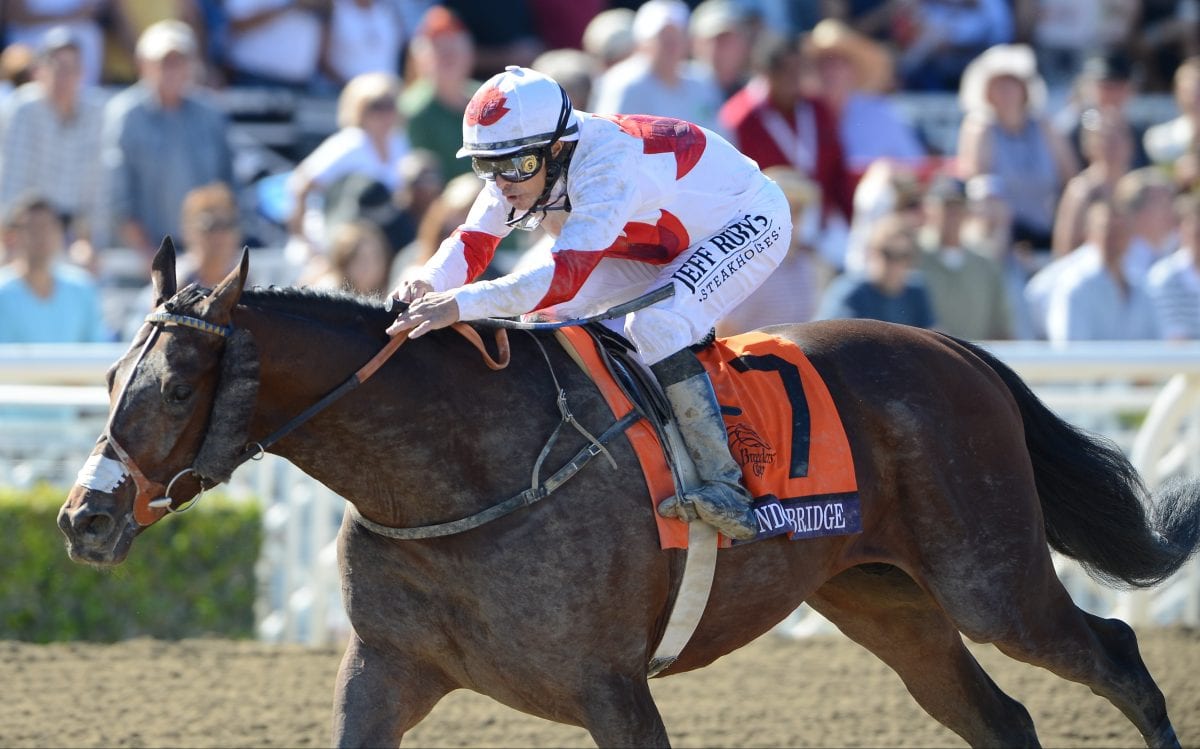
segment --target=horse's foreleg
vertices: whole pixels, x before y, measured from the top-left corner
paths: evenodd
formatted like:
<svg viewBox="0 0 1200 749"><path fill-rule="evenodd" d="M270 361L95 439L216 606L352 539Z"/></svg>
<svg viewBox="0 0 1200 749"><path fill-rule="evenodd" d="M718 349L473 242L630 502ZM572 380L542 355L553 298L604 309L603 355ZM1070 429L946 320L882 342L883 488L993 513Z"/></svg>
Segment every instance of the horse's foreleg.
<svg viewBox="0 0 1200 749"><path fill-rule="evenodd" d="M1032 720L1026 709L999 689L964 646L960 635L929 595L907 575L894 567L877 573L855 568L843 573L824 584L808 602L849 637L868 649L898 673L911 695L926 712L974 746L1038 746L1038 741Z"/></svg>
<svg viewBox="0 0 1200 749"><path fill-rule="evenodd" d="M333 745L339 747L369 747L398 746L404 733L421 720L449 690L441 676L415 662L402 662L395 656L389 657L363 643L356 635L352 635L339 669L335 690L333 722Z"/></svg>
<svg viewBox="0 0 1200 749"><path fill-rule="evenodd" d="M644 678L609 675L588 680L589 690L584 699L584 727L588 730L598 747L669 747L670 743L663 721Z"/></svg>

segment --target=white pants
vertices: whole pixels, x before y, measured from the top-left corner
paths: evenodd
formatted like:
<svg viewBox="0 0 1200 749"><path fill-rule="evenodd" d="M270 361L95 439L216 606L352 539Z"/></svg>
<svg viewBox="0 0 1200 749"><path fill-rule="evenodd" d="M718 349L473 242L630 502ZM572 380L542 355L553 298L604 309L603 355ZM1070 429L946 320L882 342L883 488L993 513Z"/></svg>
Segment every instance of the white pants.
<svg viewBox="0 0 1200 749"><path fill-rule="evenodd" d="M787 253L792 234L790 207L778 185L769 181L720 231L688 247L664 267L623 259L603 258L572 299L554 308L554 316L560 319L588 316L668 284L675 288L675 296L626 317L623 330L649 365L702 340L718 321L753 293L778 266Z"/></svg>

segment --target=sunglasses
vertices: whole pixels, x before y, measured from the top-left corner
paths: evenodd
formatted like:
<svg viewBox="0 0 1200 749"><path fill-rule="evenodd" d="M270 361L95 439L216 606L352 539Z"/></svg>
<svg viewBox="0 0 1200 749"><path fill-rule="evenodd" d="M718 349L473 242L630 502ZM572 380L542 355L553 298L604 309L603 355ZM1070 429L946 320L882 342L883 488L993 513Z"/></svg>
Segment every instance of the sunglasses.
<svg viewBox="0 0 1200 749"><path fill-rule="evenodd" d="M500 177L510 182L523 182L535 176L542 167L543 158L540 152L535 153L525 152L503 157L490 158L472 157L472 167L476 175L485 180L493 181Z"/></svg>

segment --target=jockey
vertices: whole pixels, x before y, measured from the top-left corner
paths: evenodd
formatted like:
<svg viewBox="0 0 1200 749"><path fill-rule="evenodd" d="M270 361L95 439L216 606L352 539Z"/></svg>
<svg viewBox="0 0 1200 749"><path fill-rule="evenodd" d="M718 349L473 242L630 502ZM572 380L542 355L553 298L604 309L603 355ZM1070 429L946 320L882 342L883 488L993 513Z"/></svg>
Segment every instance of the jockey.
<svg viewBox="0 0 1200 749"><path fill-rule="evenodd" d="M624 331L662 385L703 485L680 501L674 496L657 508L665 516L704 520L732 539L753 539L758 527L738 464L731 456L720 407L705 370L689 347L704 339L717 321L749 296L783 259L792 235L789 205L779 187L718 134L682 120L640 115L596 115L573 109L565 91L552 79L526 68L510 67L483 84L465 108L461 157L469 157L485 185L467 217L420 270L391 293L410 305L387 330L391 335L411 328L413 338L461 320L515 315L551 308L559 318L588 316L668 284L674 286L674 296L627 316ZM544 263L492 281L475 281L491 260L499 241L514 228L532 229L540 225L556 240Z"/></svg>

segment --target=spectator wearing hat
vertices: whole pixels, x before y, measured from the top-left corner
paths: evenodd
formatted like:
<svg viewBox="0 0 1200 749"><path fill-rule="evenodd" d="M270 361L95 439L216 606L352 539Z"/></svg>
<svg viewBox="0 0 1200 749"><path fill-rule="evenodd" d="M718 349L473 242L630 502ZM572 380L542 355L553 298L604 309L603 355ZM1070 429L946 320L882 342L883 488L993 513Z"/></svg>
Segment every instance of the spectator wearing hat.
<svg viewBox="0 0 1200 749"><path fill-rule="evenodd" d="M223 113L197 96L194 87L197 58L196 40L190 27L181 21L167 20L150 25L138 40L139 82L113 97L106 106L102 142L106 210L97 235L150 255L165 235L181 236L180 208L188 192L197 186L218 182L232 185L232 156L227 137L228 123Z"/></svg>
<svg viewBox="0 0 1200 749"><path fill-rule="evenodd" d="M331 0L224 0L223 5L229 23L226 55L232 83L239 86L279 87L306 93L310 89L320 65L324 31L331 13Z"/></svg>
<svg viewBox="0 0 1200 749"><path fill-rule="evenodd" d="M100 18L111 11L111 0L8 0L4 5L4 41L6 45L23 44L34 50L40 49L42 36L55 27L67 27L74 36L80 51L81 79L85 85L97 85L100 81L104 45Z"/></svg>
<svg viewBox="0 0 1200 749"><path fill-rule="evenodd" d="M1147 290L1154 305L1157 320L1163 337L1170 340L1200 340L1200 194L1188 193L1178 197L1174 203L1180 226L1180 246L1176 251L1157 262L1149 271L1147 279Z"/></svg>
<svg viewBox="0 0 1200 749"><path fill-rule="evenodd" d="M1092 340L1143 340L1159 338L1158 324L1151 299L1141 284L1129 278L1124 267L1124 261L1129 245L1128 219L1109 202L1101 200L1089 205L1087 217L1087 241L1094 249L1071 266L1070 271L1060 275L1049 296L1046 315L1047 338L1053 342Z"/></svg>
<svg viewBox="0 0 1200 749"><path fill-rule="evenodd" d="M441 171L448 178L472 171L469 160L456 158L456 154L461 145L462 120L466 106L479 84L470 77L474 66L474 45L470 33L453 12L442 6L433 6L424 14L410 45L409 82L399 100L400 110L405 118L408 137L413 147L429 150L438 157Z"/></svg>
<svg viewBox="0 0 1200 749"><path fill-rule="evenodd" d="M696 61L706 66L722 93L723 100L727 100L748 82L750 74L750 52L751 32L746 12L732 0L704 0L693 11L689 23L693 54Z"/></svg>
<svg viewBox="0 0 1200 749"><path fill-rule="evenodd" d="M689 50L688 27L689 9L681 0L649 0L636 11L632 29L638 49L633 55L602 74L597 81L589 109L599 114L636 113L678 118L712 129L718 129L717 114L723 98L709 70L687 61Z"/></svg>
<svg viewBox="0 0 1200 749"><path fill-rule="evenodd" d="M600 72L606 71L618 63L628 58L636 50L632 30L635 12L629 8L615 7L604 11L598 14L590 21L585 29L582 40L582 49L598 63Z"/></svg>
<svg viewBox="0 0 1200 749"><path fill-rule="evenodd" d="M1081 163L1085 158L1081 145L1084 114L1089 111L1098 111L1106 117L1124 122L1134 138L1131 168L1139 168L1148 164L1149 160L1142 144L1144 130L1136 126L1128 116L1128 106L1137 93L1129 57L1120 51L1088 57L1075 83L1070 100L1055 117L1054 121L1057 128L1066 135Z"/></svg>
<svg viewBox="0 0 1200 749"><path fill-rule="evenodd" d="M0 209L7 211L21 195L31 192L43 196L54 208L74 239L87 244L100 207L101 186L100 133L103 121L103 101L92 87L83 85L79 41L69 27L55 27L44 36L38 54L33 83L18 90L10 103L0 145Z"/></svg>
<svg viewBox="0 0 1200 749"><path fill-rule="evenodd" d="M364 176L382 184L389 194L400 187L398 164L409 149L409 143L399 124L396 104L400 88L399 78L388 73L368 73L352 79L343 89L338 100L338 131L328 137L294 169L287 186L293 197L293 209L288 222L288 229L292 236L300 237L319 247L324 245L324 234L309 232L305 220L310 194L322 195L334 189L350 176Z"/></svg>
<svg viewBox="0 0 1200 749"><path fill-rule="evenodd" d="M967 248L960 233L967 214L965 185L958 179L940 177L927 191L923 202L924 220L917 237L922 250L919 265L940 330L967 340L1001 340L1013 337L1013 324L1009 298L1000 266L992 260Z"/></svg>
<svg viewBox="0 0 1200 749"><path fill-rule="evenodd" d="M1196 161L1200 154L1200 55L1186 59L1175 72L1173 89L1175 102L1180 114L1176 118L1148 128L1144 137L1145 149L1153 163L1172 169L1180 186L1188 188L1200 186L1200 182L1196 178L1200 173Z"/></svg>
<svg viewBox="0 0 1200 749"><path fill-rule="evenodd" d="M965 179L983 174L996 174L1001 180L1013 210L1014 241L1027 243L1037 251L1048 252L1052 243L1052 230L1059 196L1064 185L1078 170L1078 165L1066 139L1049 125L1042 113L1046 97L1045 86L1038 74L1032 49L1023 45L996 45L972 61L963 75L959 97L964 116L957 150L960 173Z"/></svg>
<svg viewBox="0 0 1200 749"><path fill-rule="evenodd" d="M912 129L885 94L892 89L892 61L886 49L837 19L825 19L817 24L807 38L805 48L813 64L820 97L838 123L838 131L848 168L857 180L876 159L887 158L915 165L925 159L925 151Z"/></svg>
<svg viewBox="0 0 1200 749"><path fill-rule="evenodd" d="M816 182L821 190L823 206L822 225L840 224L844 228L851 218L854 185L844 159L841 141L833 115L820 99L806 95L802 86L806 65L799 38L776 38L760 45L756 53L756 76L723 106L720 112L721 123L730 133L735 146L764 169L774 166L790 166Z"/></svg>

